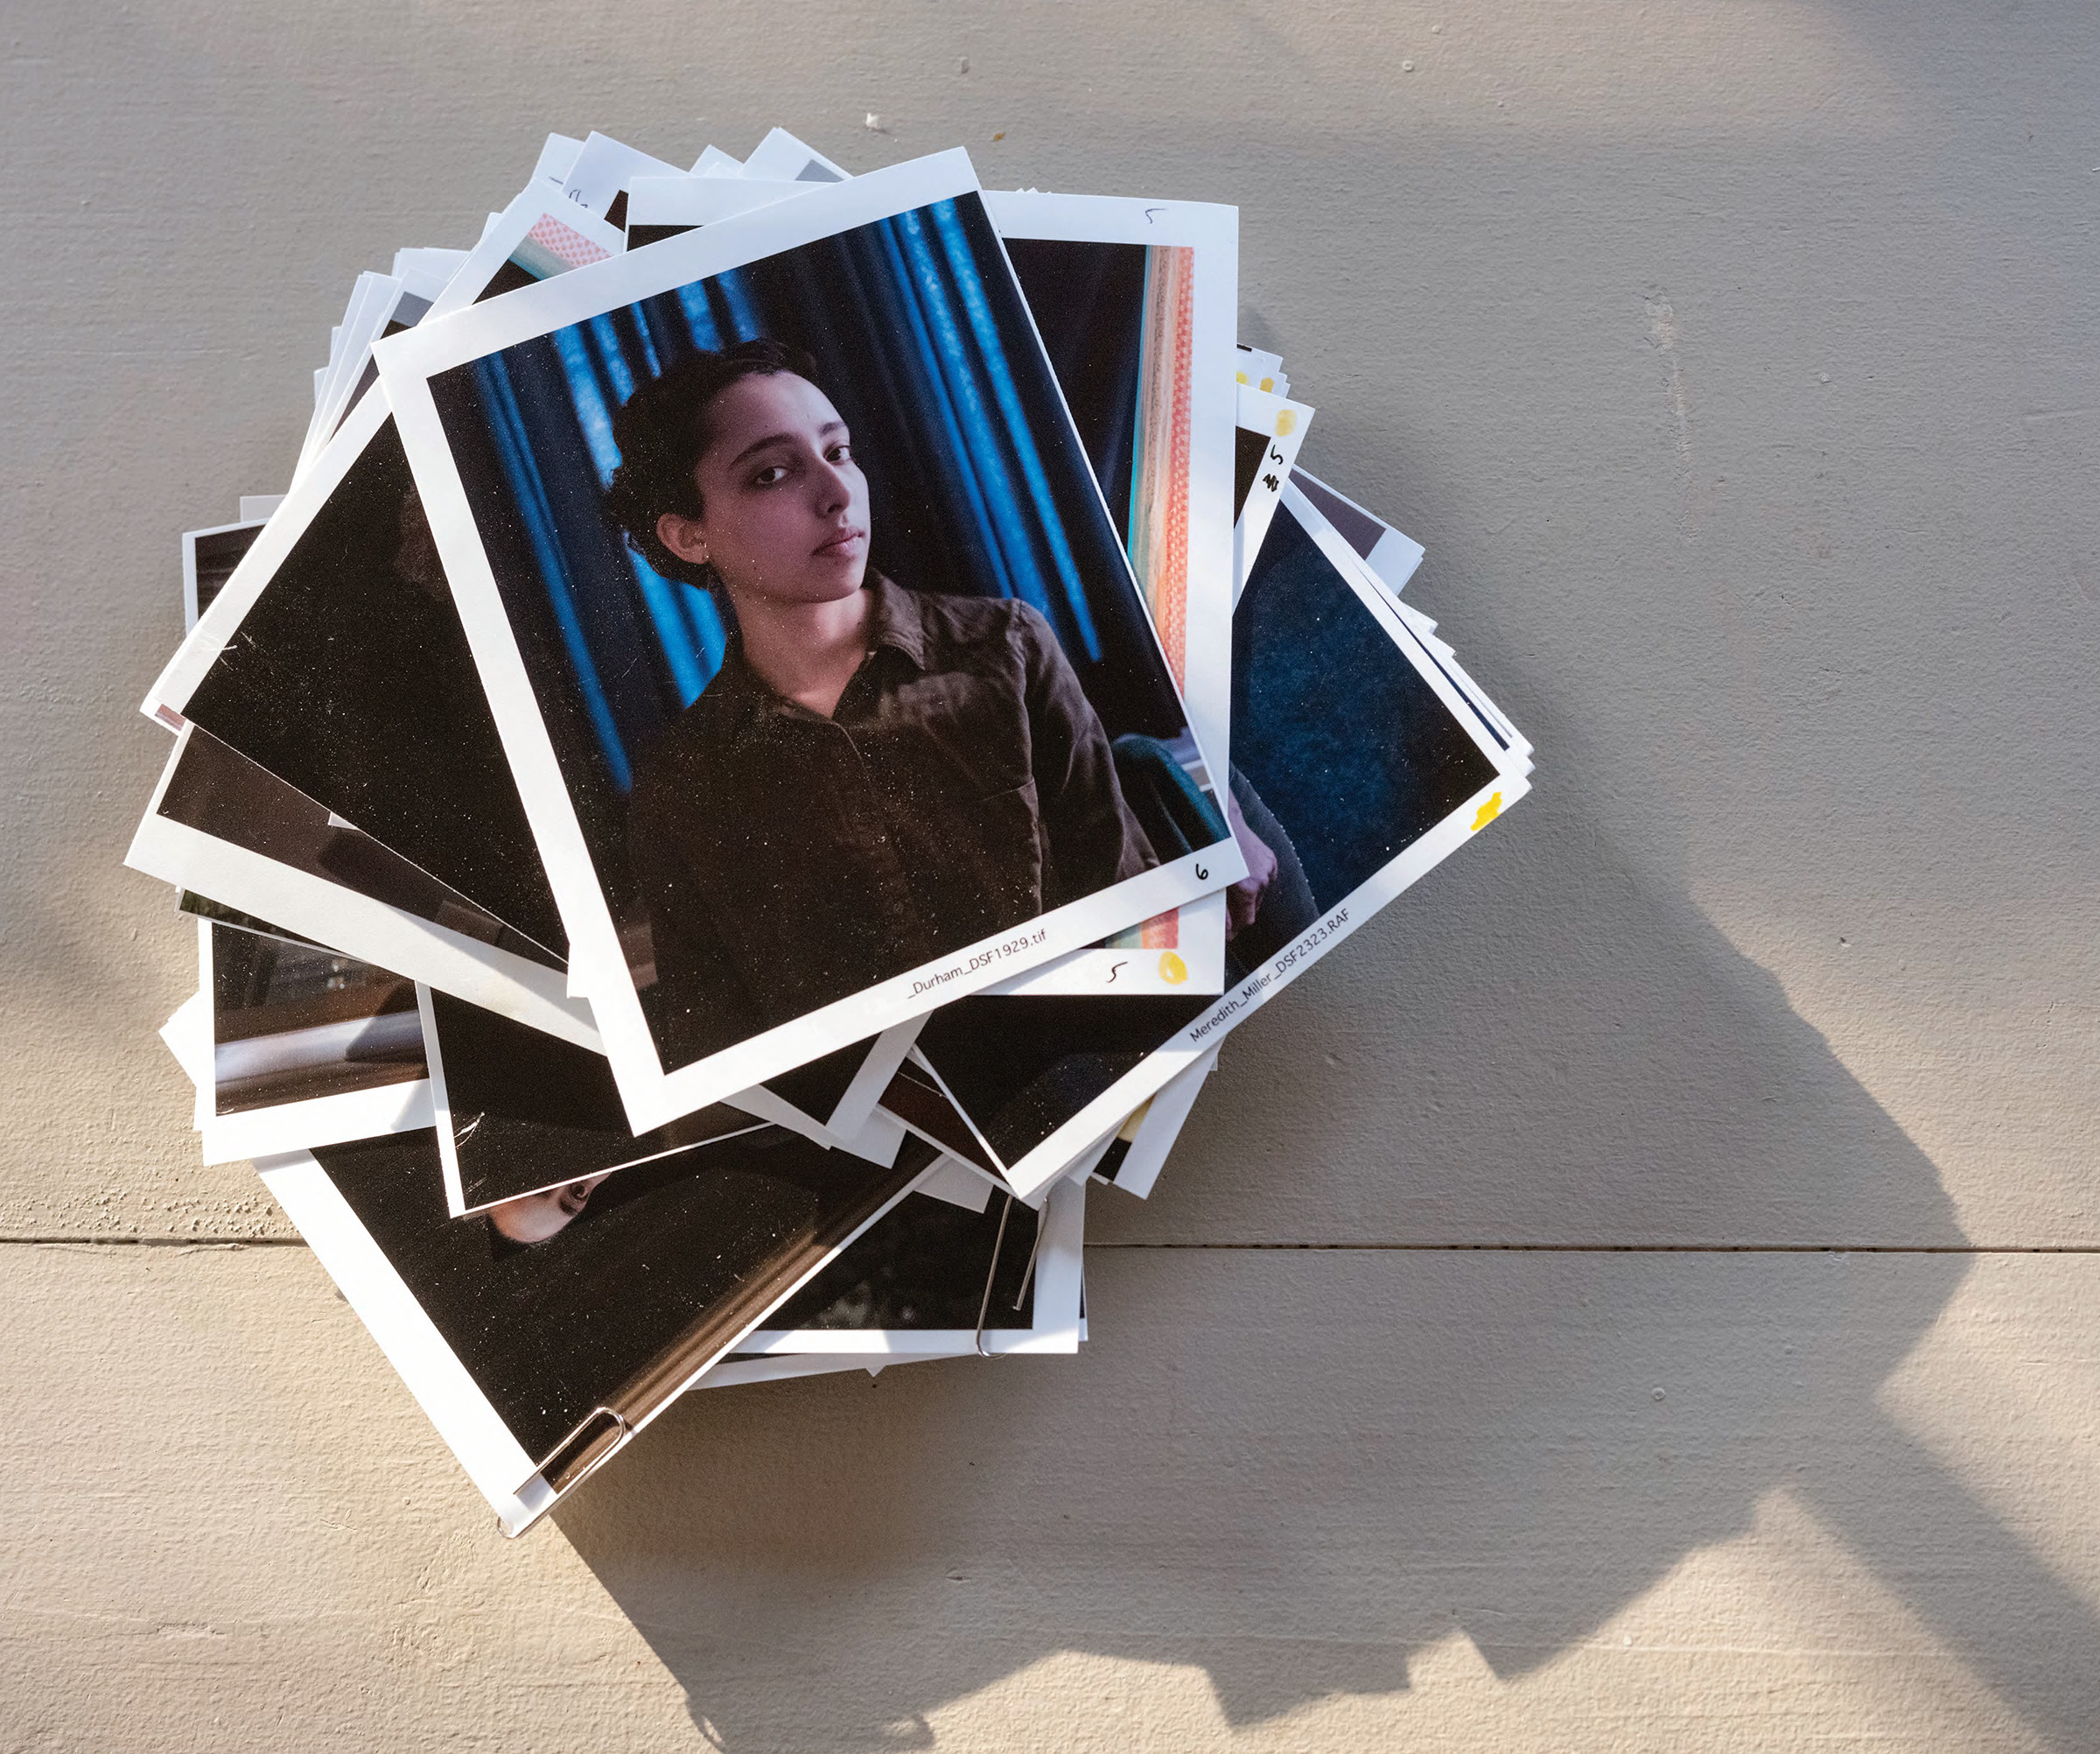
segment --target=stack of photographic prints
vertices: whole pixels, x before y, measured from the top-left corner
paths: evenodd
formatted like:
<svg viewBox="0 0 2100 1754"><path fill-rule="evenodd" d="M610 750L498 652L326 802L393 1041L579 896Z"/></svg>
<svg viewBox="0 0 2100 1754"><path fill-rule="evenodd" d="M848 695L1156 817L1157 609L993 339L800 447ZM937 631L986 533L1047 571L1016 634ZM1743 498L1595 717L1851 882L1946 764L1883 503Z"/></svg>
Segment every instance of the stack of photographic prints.
<svg viewBox="0 0 2100 1754"><path fill-rule="evenodd" d="M1086 1199L1148 1196L1229 1031L1526 792L1531 750L1403 593L1422 549L1299 465L1311 417L1273 354L1236 345L1238 212L1213 203L985 191L960 149L853 176L777 129L744 161L711 146L686 171L601 137L550 139L528 185L467 249L410 248L357 281L315 380L312 419L286 488L181 537L186 633L143 706L174 739L127 862L174 888L197 935L200 987L162 1032L191 1080L206 1161L250 1161L511 1534L529 1526L686 1391L943 1358L1074 1352L1087 1337L1082 1251Z"/></svg>

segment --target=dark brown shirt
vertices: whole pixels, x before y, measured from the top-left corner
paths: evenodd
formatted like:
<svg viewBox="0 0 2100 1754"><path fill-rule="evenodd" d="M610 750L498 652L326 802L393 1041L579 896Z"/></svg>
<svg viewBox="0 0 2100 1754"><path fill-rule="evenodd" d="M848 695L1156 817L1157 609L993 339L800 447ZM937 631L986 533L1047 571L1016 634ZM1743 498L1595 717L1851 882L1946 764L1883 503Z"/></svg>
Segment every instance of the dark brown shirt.
<svg viewBox="0 0 2100 1754"><path fill-rule="evenodd" d="M1158 862L1119 790L1108 738L1045 620L1020 601L914 593L874 575L866 658L828 719L774 694L752 670L733 638L718 674L647 755L628 805L628 841L652 934L657 986L644 995L669 1066L686 1063L1130 877Z"/></svg>

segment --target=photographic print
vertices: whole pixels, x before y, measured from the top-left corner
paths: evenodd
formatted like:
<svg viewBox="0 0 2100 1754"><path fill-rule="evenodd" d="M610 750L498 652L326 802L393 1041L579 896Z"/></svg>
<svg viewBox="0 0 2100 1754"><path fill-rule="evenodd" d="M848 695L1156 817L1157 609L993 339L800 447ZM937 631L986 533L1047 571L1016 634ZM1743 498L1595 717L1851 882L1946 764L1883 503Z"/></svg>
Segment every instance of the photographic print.
<svg viewBox="0 0 2100 1754"><path fill-rule="evenodd" d="M1397 599L1424 556L1421 544L1301 468L1290 468L1288 477Z"/></svg>
<svg viewBox="0 0 2100 1754"><path fill-rule="evenodd" d="M1235 603L1262 545L1284 484L1292 478L1293 464L1314 412L1309 406L1242 382L1236 385L1236 419L1234 501Z"/></svg>
<svg viewBox="0 0 2100 1754"><path fill-rule="evenodd" d="M1228 710L1234 389L1229 383L1237 284L1237 211L1210 204L998 191L983 198L1001 236L1196 733L1172 751L1192 784L1212 792L1198 747L1225 747ZM1098 948L1076 951L1001 986L1000 991L1031 993L1215 993L1222 986L1224 940L1236 926L1223 893L1145 921ZM807 185L695 176L637 183L630 208L630 249L807 190Z"/></svg>
<svg viewBox="0 0 2100 1754"><path fill-rule="evenodd" d="M192 628L204 611L208 608L262 529L262 520L244 521L183 533L182 541L185 628Z"/></svg>
<svg viewBox="0 0 2100 1754"><path fill-rule="evenodd" d="M1208 1075L1216 1068L1217 1049L1214 1047L1192 1066L1174 1077L1124 1124L1092 1173L1096 1177L1139 1198L1148 1197Z"/></svg>
<svg viewBox="0 0 2100 1754"><path fill-rule="evenodd" d="M450 1207L455 1216L530 1198L577 1206L612 1173L780 1119L778 1108L744 1098L749 1108L716 1104L639 1136L631 1134L605 1056L426 987L420 990L422 1028ZM862 1125L854 1148L857 1154L884 1163L892 1160L902 1138L901 1124ZM836 1105L826 1102L817 1111L832 1114Z"/></svg>
<svg viewBox="0 0 2100 1754"><path fill-rule="evenodd" d="M430 1126L434 1112L414 985L385 971L290 936L199 921L201 989L211 1000L210 1098L201 1125L204 1162L219 1163Z"/></svg>
<svg viewBox="0 0 2100 1754"><path fill-rule="evenodd" d="M494 726L473 679L472 661L396 429L381 396L368 396L262 531L147 698L147 711L165 722L194 724L563 959L568 945Z"/></svg>
<svg viewBox="0 0 2100 1754"><path fill-rule="evenodd" d="M261 1166L263 1179L491 1504L507 1533L518 1534L603 1463L905 1194L932 1154L914 1143L890 1167L826 1151L781 1129L766 1128L627 1171L574 1211L513 1238L486 1214L455 1219L448 1210L438 1146L430 1129L293 1154Z"/></svg>
<svg viewBox="0 0 2100 1754"><path fill-rule="evenodd" d="M1194 734L1172 751L1186 776L1223 810L1236 838L1243 827L1202 761L1201 751L1228 746L1235 394L1229 377L1237 302L1237 216L1236 209L1202 203L1004 192L984 197L1025 294L1187 711ZM1140 923L1099 945L1001 985L1004 993L1131 994L1218 992L1223 983L1224 944L1239 923L1228 890Z"/></svg>
<svg viewBox="0 0 2100 1754"><path fill-rule="evenodd" d="M1245 875L1226 817L1173 753L1194 733L1078 435L962 153L945 154L773 204L381 344L382 373L570 937L598 972L589 989L633 1124L646 1128L836 1045L1085 945Z"/></svg>
<svg viewBox="0 0 2100 1754"><path fill-rule="evenodd" d="M1496 736L1409 628L1382 584L1306 497L1288 483L1235 616L1231 787L1264 850L1254 873L1261 891L1253 923L1228 945L1230 986L1222 999L1127 1001L975 997L929 1018L914 1050L991 1151L1005 1180L1026 1198L1050 1183L1080 1151L1215 1046L1222 1036L1529 790L1530 756Z"/></svg>
<svg viewBox="0 0 2100 1754"><path fill-rule="evenodd" d="M562 958L433 875L193 723L183 728L125 858L127 865L237 913L274 922L283 928L578 1042L595 1047L599 1038L587 1006L569 997Z"/></svg>
<svg viewBox="0 0 2100 1754"><path fill-rule="evenodd" d="M1085 1196L1083 1182L1068 1178L1057 1183L1040 1213L1003 1195L974 1211L914 1190L894 1206L739 1344L735 1357L780 1356L815 1351L878 1358L986 1353L1072 1352L1079 1342Z"/></svg>

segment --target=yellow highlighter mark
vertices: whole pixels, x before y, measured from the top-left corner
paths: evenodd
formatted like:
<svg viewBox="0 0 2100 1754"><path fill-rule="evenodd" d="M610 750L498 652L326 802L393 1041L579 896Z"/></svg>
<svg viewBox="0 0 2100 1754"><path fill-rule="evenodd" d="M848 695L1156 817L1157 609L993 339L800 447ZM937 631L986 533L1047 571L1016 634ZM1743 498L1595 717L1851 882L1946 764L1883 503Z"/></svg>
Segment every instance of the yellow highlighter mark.
<svg viewBox="0 0 2100 1754"><path fill-rule="evenodd" d="M1259 389L1265 393L1273 393L1274 389L1275 381L1272 376L1265 376L1260 380Z"/></svg>
<svg viewBox="0 0 2100 1754"><path fill-rule="evenodd" d="M1499 817L1502 805L1502 795L1498 789L1480 808L1472 824L1472 831L1478 831Z"/></svg>
<svg viewBox="0 0 2100 1754"><path fill-rule="evenodd" d="M1250 381L1248 375L1245 372L1237 372L1236 375L1236 382L1241 385L1247 385Z"/></svg>
<svg viewBox="0 0 2100 1754"><path fill-rule="evenodd" d="M1295 429L1295 410L1285 409L1278 412L1276 422L1275 435L1279 438L1290 435Z"/></svg>
<svg viewBox="0 0 2100 1754"><path fill-rule="evenodd" d="M1180 985L1188 979L1188 971L1183 959L1174 951L1166 951L1161 955L1158 965L1160 978L1171 985Z"/></svg>

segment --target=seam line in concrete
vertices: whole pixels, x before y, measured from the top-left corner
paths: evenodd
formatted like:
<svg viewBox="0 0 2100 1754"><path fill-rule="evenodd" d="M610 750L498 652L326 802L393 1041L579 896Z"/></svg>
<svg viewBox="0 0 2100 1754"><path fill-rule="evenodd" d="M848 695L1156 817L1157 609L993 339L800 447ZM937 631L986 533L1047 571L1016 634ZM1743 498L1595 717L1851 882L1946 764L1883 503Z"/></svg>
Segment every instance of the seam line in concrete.
<svg viewBox="0 0 2100 1754"><path fill-rule="evenodd" d="M278 1236L245 1237L207 1234L132 1236L80 1233L64 1233L46 1235L0 1236L0 1245L47 1246L51 1245L142 1247L305 1247L304 1238Z"/></svg>
<svg viewBox="0 0 2100 1754"><path fill-rule="evenodd" d="M2100 1245L1900 1245L1647 1243L1513 1243L1145 1242L1087 1242L1090 1251L1220 1252L1648 1253L1726 1253L1924 1255L2100 1255ZM304 1239L297 1237L146 1236L54 1234L0 1237L0 1245L165 1248L201 1247L228 1248L305 1247Z"/></svg>
<svg viewBox="0 0 2100 1754"><path fill-rule="evenodd" d="M1752 1243L1739 1244L1688 1243L1336 1243L1242 1242L1196 1243L1140 1242L1087 1242L1087 1249L1228 1252L1374 1252L1746 1253L1955 1255L2012 1254L2100 1254L2100 1245L1887 1245Z"/></svg>

